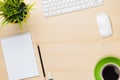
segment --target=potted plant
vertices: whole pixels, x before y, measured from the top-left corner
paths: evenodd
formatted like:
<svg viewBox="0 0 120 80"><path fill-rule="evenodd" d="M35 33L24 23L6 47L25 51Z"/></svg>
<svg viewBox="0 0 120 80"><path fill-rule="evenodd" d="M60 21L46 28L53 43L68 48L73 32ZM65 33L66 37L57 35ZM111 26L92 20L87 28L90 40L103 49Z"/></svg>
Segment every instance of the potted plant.
<svg viewBox="0 0 120 80"><path fill-rule="evenodd" d="M29 12L34 4L32 4L26 5L24 1L25 0L0 0L0 15L3 19L2 24L2 26L9 23L18 23L22 29L22 24L26 19Z"/></svg>

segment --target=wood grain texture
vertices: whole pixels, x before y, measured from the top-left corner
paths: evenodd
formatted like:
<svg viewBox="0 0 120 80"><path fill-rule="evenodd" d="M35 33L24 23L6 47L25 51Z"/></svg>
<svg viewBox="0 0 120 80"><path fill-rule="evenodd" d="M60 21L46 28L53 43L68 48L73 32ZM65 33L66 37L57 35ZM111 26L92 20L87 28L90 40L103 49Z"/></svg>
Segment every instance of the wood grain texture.
<svg viewBox="0 0 120 80"><path fill-rule="evenodd" d="M43 14L43 11L40 0L36 0L36 3L34 7L31 11L28 20L27 18L27 23L23 24L24 29L20 30L19 26L16 24L9 24L4 27L0 31L0 38L20 33L27 32L31 32L32 37L34 46L35 48L35 53L37 62L39 69L40 75L41 73L42 75L41 71L38 53L36 48L36 44L39 43L41 48L42 56L43 54L43 59L45 66L46 72L52 72L54 80L95 80L93 74L94 68L97 62L102 58L106 56L112 55L113 56L120 57L120 6L120 0L104 0L104 5L99 7L89 9L70 13L49 18L45 18ZM107 12L109 15L111 19L113 31L113 35L110 37L106 38L102 38L99 34L96 19L97 14L101 12ZM2 48L0 44L0 80L7 80L7 73L3 55L2 52ZM40 76L35 78L25 79L26 80L42 80L43 76L41 75ZM30 3L34 2L34 0L25 0L25 2Z"/></svg>

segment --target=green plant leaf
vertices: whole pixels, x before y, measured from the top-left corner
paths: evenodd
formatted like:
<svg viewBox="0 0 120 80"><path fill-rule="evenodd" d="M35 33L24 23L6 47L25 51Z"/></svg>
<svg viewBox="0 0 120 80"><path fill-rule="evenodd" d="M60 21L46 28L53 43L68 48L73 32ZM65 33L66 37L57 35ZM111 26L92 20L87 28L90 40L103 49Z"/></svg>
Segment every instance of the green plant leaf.
<svg viewBox="0 0 120 80"><path fill-rule="evenodd" d="M23 28L22 25L23 22L26 21L26 14L27 16L29 12L33 6L34 6L35 2L32 4L26 5L23 1L25 0L0 0L0 16L5 19L3 20L2 25L3 26L9 23L18 23L19 24L21 29Z"/></svg>
<svg viewBox="0 0 120 80"><path fill-rule="evenodd" d="M33 3L28 5L27 6L28 11L29 10L34 6L36 2Z"/></svg>

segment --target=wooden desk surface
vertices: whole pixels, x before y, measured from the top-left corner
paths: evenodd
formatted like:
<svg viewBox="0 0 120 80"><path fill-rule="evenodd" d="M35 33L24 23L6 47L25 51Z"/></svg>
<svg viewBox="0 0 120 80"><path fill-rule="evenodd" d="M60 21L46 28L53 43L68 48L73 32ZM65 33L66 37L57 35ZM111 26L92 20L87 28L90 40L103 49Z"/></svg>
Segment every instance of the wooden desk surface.
<svg viewBox="0 0 120 80"><path fill-rule="evenodd" d="M35 48L35 53L37 61L39 68L40 74L42 74L41 72L40 64L36 46L37 43L40 43L41 51L42 53L45 66L46 72L52 72L54 79L55 80L95 80L93 74L94 68L99 59L103 58L103 57L111 55L115 56L120 57L120 6L120 0L104 0L104 6L102 6L85 10L79 11L74 12L54 17L49 18L45 18L43 14L43 12L40 0L36 0L36 3L33 10L30 13L27 23L23 24L24 28L22 31L17 24L9 24L5 26L1 31L0 29L0 38L20 33L27 32L31 32L32 37L34 46ZM96 21L96 15L101 12L107 12L110 16L112 24L113 31L113 35L112 36L107 38L103 38L99 35L98 28ZM7 80L7 73L4 58L2 52L2 48L0 43L0 80ZM27 80L42 80L42 75L38 77L32 78ZM34 0L24 0L29 3L34 2Z"/></svg>

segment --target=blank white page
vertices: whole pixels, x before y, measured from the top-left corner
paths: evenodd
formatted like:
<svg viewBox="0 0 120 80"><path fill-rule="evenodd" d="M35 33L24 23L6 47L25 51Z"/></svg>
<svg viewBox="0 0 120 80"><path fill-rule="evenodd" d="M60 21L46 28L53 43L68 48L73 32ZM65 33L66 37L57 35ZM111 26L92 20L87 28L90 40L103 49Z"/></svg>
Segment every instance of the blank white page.
<svg viewBox="0 0 120 80"><path fill-rule="evenodd" d="M2 49L3 47L3 53L5 61L8 74L8 76L9 80L18 80L31 77L37 76L39 75L38 68L36 62L35 56L34 54L34 50L33 48L31 36L29 32L27 33L25 33L12 36L4 38L1 39Z"/></svg>

